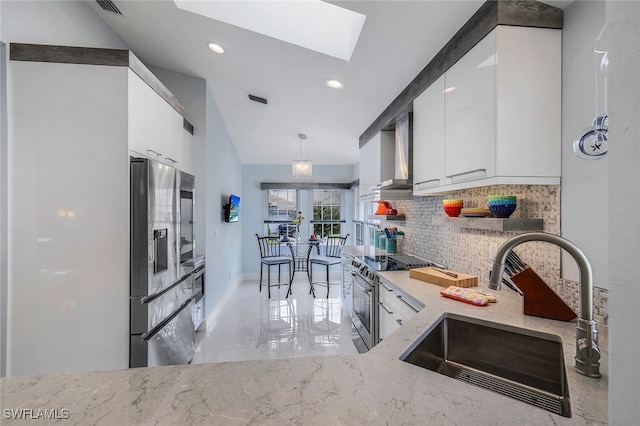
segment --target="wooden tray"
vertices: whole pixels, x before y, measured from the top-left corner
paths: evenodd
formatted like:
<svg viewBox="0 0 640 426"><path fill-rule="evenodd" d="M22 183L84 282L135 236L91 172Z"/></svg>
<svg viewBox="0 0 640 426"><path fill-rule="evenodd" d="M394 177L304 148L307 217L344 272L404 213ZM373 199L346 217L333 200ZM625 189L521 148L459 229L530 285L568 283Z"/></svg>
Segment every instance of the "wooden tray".
<svg viewBox="0 0 640 426"><path fill-rule="evenodd" d="M430 267L422 267L424 268L409 269L409 276L413 278L441 286L446 287L453 285L459 287L466 288L478 286L478 277L453 271L449 272L454 272L458 275L457 279L437 271Z"/></svg>

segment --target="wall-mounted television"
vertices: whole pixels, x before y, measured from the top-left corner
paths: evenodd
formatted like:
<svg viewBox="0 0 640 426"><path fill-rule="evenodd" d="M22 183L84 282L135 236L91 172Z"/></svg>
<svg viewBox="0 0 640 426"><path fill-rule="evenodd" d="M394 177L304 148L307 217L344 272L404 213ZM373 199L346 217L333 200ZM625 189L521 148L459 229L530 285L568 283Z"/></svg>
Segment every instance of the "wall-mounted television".
<svg viewBox="0 0 640 426"><path fill-rule="evenodd" d="M234 222L238 222L239 218L240 204L240 197L235 195L230 195L228 204L225 207L225 222L233 223Z"/></svg>

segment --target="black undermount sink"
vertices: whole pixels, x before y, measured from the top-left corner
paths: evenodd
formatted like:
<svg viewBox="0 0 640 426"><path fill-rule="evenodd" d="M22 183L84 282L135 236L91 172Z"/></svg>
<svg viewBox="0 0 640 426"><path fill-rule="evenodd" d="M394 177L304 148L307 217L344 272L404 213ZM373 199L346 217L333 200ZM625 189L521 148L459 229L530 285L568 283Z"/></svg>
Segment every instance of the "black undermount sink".
<svg viewBox="0 0 640 426"><path fill-rule="evenodd" d="M558 336L449 313L445 313L399 358L404 361L468 383L473 384L566 417L571 417L569 394L561 338Z"/></svg>

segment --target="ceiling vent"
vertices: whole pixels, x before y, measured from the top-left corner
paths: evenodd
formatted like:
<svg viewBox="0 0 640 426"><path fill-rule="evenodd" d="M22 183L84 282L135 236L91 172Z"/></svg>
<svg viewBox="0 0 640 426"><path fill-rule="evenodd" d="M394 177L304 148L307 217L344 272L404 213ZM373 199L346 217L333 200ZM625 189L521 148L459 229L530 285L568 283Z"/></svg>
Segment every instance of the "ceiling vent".
<svg viewBox="0 0 640 426"><path fill-rule="evenodd" d="M249 94L248 96L250 100L256 102L260 103L267 104L268 102L266 98L264 98Z"/></svg>
<svg viewBox="0 0 640 426"><path fill-rule="evenodd" d="M113 1L109 0L96 0L96 1L102 9L108 12L114 13L119 15L123 15L122 13Z"/></svg>

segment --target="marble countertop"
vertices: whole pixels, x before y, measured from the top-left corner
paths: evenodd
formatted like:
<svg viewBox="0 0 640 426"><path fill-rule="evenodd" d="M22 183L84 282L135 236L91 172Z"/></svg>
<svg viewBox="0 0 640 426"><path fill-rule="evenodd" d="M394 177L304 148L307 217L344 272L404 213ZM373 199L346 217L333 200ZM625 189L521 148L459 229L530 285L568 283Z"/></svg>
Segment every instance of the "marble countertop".
<svg viewBox="0 0 640 426"><path fill-rule="evenodd" d="M608 424L608 383L606 342L600 341L603 357L601 361L602 378L596 379L583 377L574 371L575 324L522 315L520 296L508 290L497 292L498 302L486 307L479 307L440 297L441 287L410 278L408 272L381 272L383 276L425 304L425 308L399 329L369 352L363 355L254 361L132 369L115 371L3 378L0 382L1 424L24 424L25 420L7 420L7 409L31 409L34 417L39 409L57 410L63 424L222 424L226 425L271 424L337 425L342 424L480 425L497 423L538 425L561 424ZM573 417L566 418L503 396L400 361L399 357L444 311L561 335L563 342ZM31 420L35 424L46 424L39 420Z"/></svg>

